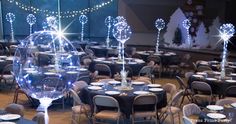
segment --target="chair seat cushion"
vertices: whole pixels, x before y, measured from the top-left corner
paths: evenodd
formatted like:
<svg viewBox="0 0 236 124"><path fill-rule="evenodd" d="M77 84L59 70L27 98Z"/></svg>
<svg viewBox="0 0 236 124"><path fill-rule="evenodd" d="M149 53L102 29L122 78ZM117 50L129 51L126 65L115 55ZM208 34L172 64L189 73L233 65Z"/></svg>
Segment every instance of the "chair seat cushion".
<svg viewBox="0 0 236 124"><path fill-rule="evenodd" d="M94 117L98 119L110 119L117 120L121 115L121 113L116 111L104 110L102 111L101 111L95 114Z"/></svg>
<svg viewBox="0 0 236 124"><path fill-rule="evenodd" d="M72 107L72 112L75 113L79 113L77 114L82 113L86 113L90 112L91 109L89 105L83 104L85 105L77 105Z"/></svg>
<svg viewBox="0 0 236 124"><path fill-rule="evenodd" d="M162 109L162 112L165 112L167 114L175 114L181 111L181 109L177 107L172 106L167 108Z"/></svg>
<svg viewBox="0 0 236 124"><path fill-rule="evenodd" d="M10 75L6 74L1 76L3 77L2 78L6 79L7 80L13 80L14 78L14 76L9 74Z"/></svg>
<svg viewBox="0 0 236 124"><path fill-rule="evenodd" d="M134 112L133 116L137 118L145 117L149 117L156 116L156 112L155 111L151 112L153 111L141 111L139 112Z"/></svg>

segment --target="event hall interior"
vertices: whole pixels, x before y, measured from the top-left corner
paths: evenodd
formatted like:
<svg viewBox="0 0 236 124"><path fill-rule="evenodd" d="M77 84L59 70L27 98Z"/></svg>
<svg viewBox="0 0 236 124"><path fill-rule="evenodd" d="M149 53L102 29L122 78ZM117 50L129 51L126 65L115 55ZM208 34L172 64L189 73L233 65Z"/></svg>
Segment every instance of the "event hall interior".
<svg viewBox="0 0 236 124"><path fill-rule="evenodd" d="M97 123L120 124L132 124L136 123L145 124L209 124L213 123L220 124L236 124L236 40L235 35L236 16L232 13L236 12L236 1L232 0L102 0L0 0L0 124L93 124Z"/></svg>

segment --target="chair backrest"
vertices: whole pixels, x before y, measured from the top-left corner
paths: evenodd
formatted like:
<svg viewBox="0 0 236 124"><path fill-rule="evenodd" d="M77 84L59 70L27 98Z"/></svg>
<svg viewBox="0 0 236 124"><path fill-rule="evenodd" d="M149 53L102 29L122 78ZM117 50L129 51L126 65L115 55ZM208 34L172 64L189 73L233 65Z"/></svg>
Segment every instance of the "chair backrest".
<svg viewBox="0 0 236 124"><path fill-rule="evenodd" d="M135 97L133 102L132 111L134 112L138 110L138 111L142 111L141 107L145 108L145 110L148 105L149 110L147 111L156 111L156 107L158 99L156 95L154 94L149 94L147 95L139 95ZM137 106L137 110L136 108Z"/></svg>
<svg viewBox="0 0 236 124"><path fill-rule="evenodd" d="M77 81L73 83L73 90L76 92L80 91L82 89L87 86L89 85L84 81L80 80L82 81Z"/></svg>
<svg viewBox="0 0 236 124"><path fill-rule="evenodd" d="M225 68L225 70L226 74L230 74L235 72L233 68Z"/></svg>
<svg viewBox="0 0 236 124"><path fill-rule="evenodd" d="M156 63L154 64L161 64L161 58L159 56L155 56L151 55L147 57L147 60L148 62L153 61Z"/></svg>
<svg viewBox="0 0 236 124"><path fill-rule="evenodd" d="M229 87L225 90L223 95L224 95L225 98L226 96L229 97L236 97L236 91L235 93L236 89L236 86L231 86Z"/></svg>
<svg viewBox="0 0 236 124"><path fill-rule="evenodd" d="M154 66L155 64L156 63L152 60L148 62L147 65L148 66Z"/></svg>
<svg viewBox="0 0 236 124"><path fill-rule="evenodd" d="M61 78L54 76L52 77L47 77L43 78L40 82L41 87L42 86L46 85L47 87L44 88L49 88L45 90L54 90L56 88L58 90L63 91L65 87L66 84L65 84Z"/></svg>
<svg viewBox="0 0 236 124"><path fill-rule="evenodd" d="M93 101L95 106L99 106L110 107L114 107L119 108L119 104L118 101L114 98L110 96L101 95L97 95L93 97Z"/></svg>
<svg viewBox="0 0 236 124"><path fill-rule="evenodd" d="M73 105L76 106L74 105L79 105L83 104L79 96L78 97L78 93L72 89L70 89L70 92L73 98L73 102L74 100Z"/></svg>
<svg viewBox="0 0 236 124"><path fill-rule="evenodd" d="M13 64L7 64L3 69L2 73L3 75L6 74L11 74L12 71L13 73Z"/></svg>
<svg viewBox="0 0 236 124"><path fill-rule="evenodd" d="M38 123L36 124L45 124L45 114L43 112L39 112L31 119L36 122Z"/></svg>
<svg viewBox="0 0 236 124"><path fill-rule="evenodd" d="M153 67L151 66L144 66L144 68L143 66L139 72L139 76L148 75L146 76L151 77L152 73L152 71Z"/></svg>
<svg viewBox="0 0 236 124"><path fill-rule="evenodd" d="M92 55L93 57L94 53L93 50L87 48L86 50L85 48L85 53L88 55Z"/></svg>
<svg viewBox="0 0 236 124"><path fill-rule="evenodd" d="M212 70L209 66L201 65L197 67L197 71L199 72L206 71L212 71Z"/></svg>
<svg viewBox="0 0 236 124"><path fill-rule="evenodd" d="M151 94L147 94L149 95L140 95L136 96L134 100L133 105L156 105L157 104L157 100L158 100L156 96L157 95Z"/></svg>
<svg viewBox="0 0 236 124"><path fill-rule="evenodd" d="M226 99L220 99L216 101L216 105L224 106L225 105L234 103L235 101L229 98L224 98Z"/></svg>
<svg viewBox="0 0 236 124"><path fill-rule="evenodd" d="M194 73L195 72L187 72L185 73L185 77L188 81L189 79Z"/></svg>
<svg viewBox="0 0 236 124"><path fill-rule="evenodd" d="M212 95L212 89L210 85L205 82L199 81L193 81L191 84L192 91L197 94L203 94Z"/></svg>
<svg viewBox="0 0 236 124"><path fill-rule="evenodd" d="M90 75L85 75L87 76L80 76L78 80L76 81L83 81L87 83L88 84L90 84L92 79Z"/></svg>
<svg viewBox="0 0 236 124"><path fill-rule="evenodd" d="M14 114L18 114L22 116L23 118L24 114L24 106L18 104L12 103L8 105L7 106L5 109L6 112L9 113Z"/></svg>
<svg viewBox="0 0 236 124"><path fill-rule="evenodd" d="M183 90L185 90L187 87L184 82L182 78L178 76L176 76L177 81L179 85L179 88Z"/></svg>
<svg viewBox="0 0 236 124"><path fill-rule="evenodd" d="M197 64L194 62L192 62L194 71L196 72L197 70Z"/></svg>
<svg viewBox="0 0 236 124"><path fill-rule="evenodd" d="M186 124L194 124L194 122L192 122L192 120L185 116L183 116L183 123Z"/></svg>
<svg viewBox="0 0 236 124"><path fill-rule="evenodd" d="M189 103L191 104L184 105L183 108L183 116L189 117L191 115L199 115L201 112L201 110L199 106L193 103Z"/></svg>
<svg viewBox="0 0 236 124"><path fill-rule="evenodd" d="M184 93L184 90L181 90L177 92L173 97L169 105L174 106L180 107L178 106L180 105L179 102Z"/></svg>
<svg viewBox="0 0 236 124"><path fill-rule="evenodd" d="M163 88L165 91L173 96L176 92L177 90L176 85L169 83L167 83L163 85Z"/></svg>
<svg viewBox="0 0 236 124"><path fill-rule="evenodd" d="M95 64L94 69L98 71L99 75L101 73L107 75L111 77L112 73L111 75L111 70L109 66L105 64Z"/></svg>

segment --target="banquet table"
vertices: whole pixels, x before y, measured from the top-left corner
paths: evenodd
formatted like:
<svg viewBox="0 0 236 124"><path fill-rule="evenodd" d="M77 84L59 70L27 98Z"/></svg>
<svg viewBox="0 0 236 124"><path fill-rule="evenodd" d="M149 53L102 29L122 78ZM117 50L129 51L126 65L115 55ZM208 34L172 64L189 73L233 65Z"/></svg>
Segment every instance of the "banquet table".
<svg viewBox="0 0 236 124"><path fill-rule="evenodd" d="M75 41L71 41L71 42L73 45L77 50L81 47L83 49L85 49L85 46L90 45L98 45L98 42L92 41L83 41L73 40Z"/></svg>
<svg viewBox="0 0 236 124"><path fill-rule="evenodd" d="M130 118L129 117L132 112L132 107L133 101L136 95L134 92L137 91L146 91L150 90L147 88L149 88L146 84L138 85L132 85L133 89L131 90L124 91L120 91L120 93L120 94L115 95L111 95L104 93L107 91L119 91L117 88L118 87L121 85L112 85L108 83L107 85L103 86L101 90L90 90L89 87L86 87L82 89L79 95L80 95L82 101L85 103L89 104L93 109L93 97L96 95L108 95L114 97L119 103L121 111L122 112L126 115L127 118ZM157 109L161 109L161 108L166 106L167 104L167 98L166 93L163 89L162 91L159 91L155 92L149 91L149 93L154 93L157 97L158 98Z"/></svg>
<svg viewBox="0 0 236 124"><path fill-rule="evenodd" d="M216 61L200 61L197 63L197 67L201 65L206 66L212 67L210 68L215 71L220 71L221 63L222 62ZM225 68L231 68L235 71L233 72L236 72L236 62L227 62L227 65L226 63Z"/></svg>
<svg viewBox="0 0 236 124"><path fill-rule="evenodd" d="M228 87L232 86L236 86L236 80L235 73L233 73L229 75L226 76L226 79L220 79L220 72L214 71L207 71L203 72L195 72L197 73L191 76L190 77L188 81L189 86L191 87L191 83L194 81L203 81L207 83L211 86L213 94L217 94L221 97L223 94L224 96L224 92Z"/></svg>
<svg viewBox="0 0 236 124"><path fill-rule="evenodd" d="M206 108L203 109L199 116L199 119L197 120L197 124L235 124L236 122L236 117L235 119L236 113L236 109L234 108L230 105L227 105L223 107L223 110L217 111L213 111ZM226 118L220 119L214 119L210 118L207 114L210 113L217 113L222 114L226 116Z"/></svg>
<svg viewBox="0 0 236 124"><path fill-rule="evenodd" d="M139 54L144 61L147 61L148 57L148 56L152 55L154 56L158 56L162 59L161 60L162 65L165 65L163 66L171 64L173 62L172 60L171 62L172 58L177 57L179 56L175 53L173 52L165 52L161 51L158 53L154 53L154 51L138 51L135 53ZM173 64L177 64L179 63L175 63ZM180 64L180 61L179 62Z"/></svg>
<svg viewBox="0 0 236 124"><path fill-rule="evenodd" d="M93 50L96 57L104 57L117 56L118 52L117 47L116 46L112 47L108 47L108 48L104 45L97 45L95 46L90 46L90 50L91 48Z"/></svg>
<svg viewBox="0 0 236 124"><path fill-rule="evenodd" d="M2 72L5 66L9 64L12 64L13 60L14 57L12 56L0 56L0 72Z"/></svg>
<svg viewBox="0 0 236 124"><path fill-rule="evenodd" d="M31 120L29 120L23 117L21 117L18 119L6 121L4 121L0 119L0 123L3 122L13 122L17 124L37 124L37 123ZM0 116L6 114L7 114L7 112L3 110L0 110Z"/></svg>
<svg viewBox="0 0 236 124"><path fill-rule="evenodd" d="M122 62L120 61L118 61L117 57L110 57L108 58L97 58L93 60L89 66L89 70L92 72L96 71L95 70L94 68L95 64L105 64L109 66L111 70L112 76L113 78L114 74L119 73L120 70L118 69L122 67ZM134 77L135 75L137 76L141 68L146 65L144 61L140 59L130 58L126 58L125 66L128 66L132 69Z"/></svg>

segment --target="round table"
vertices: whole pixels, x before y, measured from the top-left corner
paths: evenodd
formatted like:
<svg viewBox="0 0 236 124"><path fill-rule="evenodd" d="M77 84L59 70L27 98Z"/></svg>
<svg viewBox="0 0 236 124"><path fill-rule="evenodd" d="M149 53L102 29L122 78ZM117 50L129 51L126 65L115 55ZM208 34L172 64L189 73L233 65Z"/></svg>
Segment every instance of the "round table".
<svg viewBox="0 0 236 124"><path fill-rule="evenodd" d="M116 45L115 47L108 47L108 48L104 45L97 45L95 46L90 46L90 49L93 50L94 53L96 57L104 57L117 56L118 52Z"/></svg>
<svg viewBox="0 0 236 124"><path fill-rule="evenodd" d="M21 118L14 120L9 121L12 122L13 122L17 124L37 124L37 123L31 120L29 120L23 117L19 117ZM0 110L0 116L6 114L7 114L7 112L3 110ZM0 122L5 122L1 120L0 120ZM7 122L9 122L8 120Z"/></svg>
<svg viewBox="0 0 236 124"><path fill-rule="evenodd" d="M0 72L2 72L5 66L9 64L12 64L14 57L12 56L0 56Z"/></svg>
<svg viewBox="0 0 236 124"><path fill-rule="evenodd" d="M197 67L201 65L206 66L212 67L210 68L215 71L220 71L221 66L221 62L217 61L200 61L197 63ZM235 73L236 71L236 62L227 62L227 65L226 63L225 68L230 68L234 70Z"/></svg>
<svg viewBox="0 0 236 124"><path fill-rule="evenodd" d="M236 77L233 77L229 75L227 75L227 79L219 79L220 73L221 72L211 71L204 71L206 72L201 73L203 72L198 72L195 74L191 76L190 77L188 81L189 86L191 87L191 83L194 81L203 81L207 83L211 86L212 90L213 95L214 94L218 94L221 98L222 95L224 95L224 91L229 87L231 86L235 86L236 84Z"/></svg>
<svg viewBox="0 0 236 124"><path fill-rule="evenodd" d="M236 113L236 109L232 107L223 107L225 108L221 111L216 113L220 113L226 115L226 118L222 120L223 119L217 120L218 119L213 119L207 116L208 113L213 113L206 108L205 107L201 113L200 113L198 122L196 123L198 124L202 124L202 123L206 124L210 123L209 124L217 123L215 124L234 124L236 123L236 119L235 117ZM231 121L230 119L229 114L230 113L234 115L234 118L233 116Z"/></svg>
<svg viewBox="0 0 236 124"><path fill-rule="evenodd" d="M148 56L152 55L155 56L159 56L161 58L161 62L163 66L167 65L172 64L173 61L170 61L173 59L171 58L178 57L176 53L172 52L165 52L161 51L158 53L154 53L154 51L137 51L136 53L140 55L143 60L147 62ZM173 64L177 64L179 63L175 63Z"/></svg>
<svg viewBox="0 0 236 124"><path fill-rule="evenodd" d="M109 66L111 70L112 76L113 77L117 72L120 73L120 69L122 66L122 62L120 61L115 57L112 57L108 58L97 58L93 60L89 66L89 70L92 72L96 71L94 69L95 64L105 64ZM142 60L140 59L130 58L126 58L126 61L125 66L129 66L132 69L134 77L135 75L137 76L141 68L147 64Z"/></svg>
<svg viewBox="0 0 236 124"><path fill-rule="evenodd" d="M127 118L129 118L129 117L132 112L132 107L134 98L138 95L134 94L134 91L139 91L141 90L148 91L148 86L144 84L142 85L132 85L133 89L128 91L119 91L121 92L121 94L118 95L110 95L111 96L115 98L119 103L121 111L122 112L126 115ZM104 92L109 91L118 91L116 87L118 87L110 84L109 83L106 87L106 90L104 90L104 86L102 90L91 90L86 87L82 89L79 95L80 96L82 101L87 104L91 105L92 109L93 107L93 97L96 95L109 95L107 94ZM154 93L157 97L158 98L157 109L161 109L161 108L166 106L167 104L167 100L166 91L162 90L164 91L152 92L149 93ZM122 92L124 93L126 94L122 94L122 93Z"/></svg>

